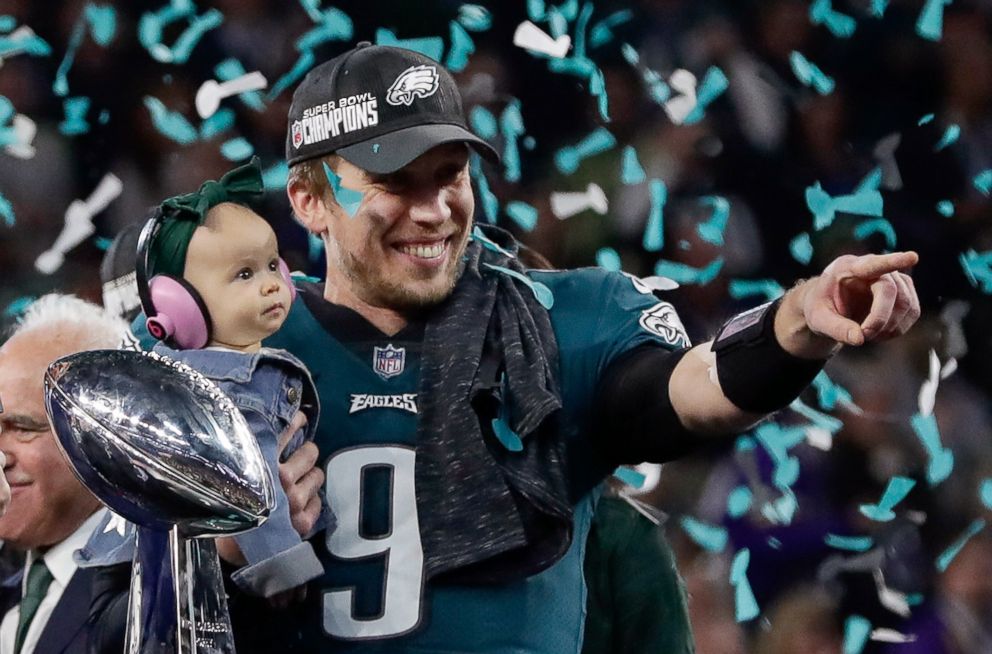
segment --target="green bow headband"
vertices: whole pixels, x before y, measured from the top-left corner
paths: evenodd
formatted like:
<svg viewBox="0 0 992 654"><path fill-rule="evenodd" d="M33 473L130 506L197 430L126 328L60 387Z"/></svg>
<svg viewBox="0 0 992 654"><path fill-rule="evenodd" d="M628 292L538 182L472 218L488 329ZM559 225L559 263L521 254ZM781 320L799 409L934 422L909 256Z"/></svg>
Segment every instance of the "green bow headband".
<svg viewBox="0 0 992 654"><path fill-rule="evenodd" d="M155 210L161 214L161 225L150 247L149 275L166 274L179 277L183 275L188 247L196 228L203 224L210 209L224 202L246 205L262 197L264 190L259 157L253 157L250 162L226 173L218 181L210 180L204 182L196 192L172 197L163 201Z"/></svg>

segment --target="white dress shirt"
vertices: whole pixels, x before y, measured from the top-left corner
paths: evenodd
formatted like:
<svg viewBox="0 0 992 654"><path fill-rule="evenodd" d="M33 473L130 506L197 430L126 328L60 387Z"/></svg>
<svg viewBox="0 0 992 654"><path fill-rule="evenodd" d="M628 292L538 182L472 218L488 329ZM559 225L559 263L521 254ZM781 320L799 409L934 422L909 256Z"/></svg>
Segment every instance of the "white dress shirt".
<svg viewBox="0 0 992 654"><path fill-rule="evenodd" d="M45 564L54 577L28 629L20 654L33 654L45 626L77 568L72 556L76 550L84 546L91 534L105 514L106 510L102 508L86 519L80 527L67 538L46 551L43 556ZM19 604L7 612L0 624L0 654L13 654L19 616ZM37 556L37 552L33 550L27 553L22 582L22 597L26 587L28 570Z"/></svg>

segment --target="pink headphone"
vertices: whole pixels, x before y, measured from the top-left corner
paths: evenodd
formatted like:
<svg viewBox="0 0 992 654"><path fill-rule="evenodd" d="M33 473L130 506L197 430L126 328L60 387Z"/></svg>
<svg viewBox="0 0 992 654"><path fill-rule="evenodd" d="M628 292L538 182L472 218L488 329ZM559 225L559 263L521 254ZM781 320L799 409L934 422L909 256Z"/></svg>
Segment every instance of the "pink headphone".
<svg viewBox="0 0 992 654"><path fill-rule="evenodd" d="M181 349L200 349L210 341L212 323L208 309L196 289L184 279L166 274L158 274L148 280L150 246L162 223L163 215L157 210L142 230L137 246L136 280L142 308L146 316L146 328L153 337ZM295 300L296 292L287 263L279 258L279 270L290 291L291 301Z"/></svg>

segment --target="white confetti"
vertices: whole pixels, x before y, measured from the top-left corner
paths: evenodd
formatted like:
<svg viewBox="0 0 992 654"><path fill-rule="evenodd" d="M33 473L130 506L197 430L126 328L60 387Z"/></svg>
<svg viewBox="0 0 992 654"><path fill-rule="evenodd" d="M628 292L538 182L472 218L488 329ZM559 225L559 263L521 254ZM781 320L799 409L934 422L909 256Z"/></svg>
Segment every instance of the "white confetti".
<svg viewBox="0 0 992 654"><path fill-rule="evenodd" d="M571 46L571 36L564 34L555 39L553 38L536 25L530 21L523 21L515 30L513 38L513 44L519 47L556 58L564 58Z"/></svg>
<svg viewBox="0 0 992 654"><path fill-rule="evenodd" d="M673 123L681 125L695 108L697 104L696 90L697 86L697 78L690 72L683 69L676 69L669 80L670 87L681 95L674 95L663 104L666 112Z"/></svg>
<svg viewBox="0 0 992 654"><path fill-rule="evenodd" d="M566 219L588 209L591 209L602 216L608 211L608 201L601 187L594 183L590 183L585 192L556 192L551 194L550 203L552 212L558 219Z"/></svg>
<svg viewBox="0 0 992 654"><path fill-rule="evenodd" d="M15 142L5 146L5 151L12 156L22 159L32 159L35 155L35 149L32 143L37 132L37 127L35 122L30 118L22 114L16 114L12 120L12 127L15 138Z"/></svg>
<svg viewBox="0 0 992 654"><path fill-rule="evenodd" d="M879 600L884 607L897 614L905 618L910 617L911 610L907 600L907 595L894 590L888 587L885 583L883 573L879 567L872 571Z"/></svg>
<svg viewBox="0 0 992 654"><path fill-rule="evenodd" d="M919 393L918 401L920 414L923 416L928 416L932 414L935 403L935 398L940 378L940 361L935 351L932 348L929 353L929 372L928 377L921 386Z"/></svg>
<svg viewBox="0 0 992 654"><path fill-rule="evenodd" d="M910 634L904 634L893 629L877 628L870 633L870 639L877 642L898 643L904 643L913 642L917 639L916 635Z"/></svg>
<svg viewBox="0 0 992 654"><path fill-rule="evenodd" d="M123 186L121 180L111 173L107 173L101 180L97 187L86 200L74 200L66 210L63 229L50 249L42 253L35 261L35 268L44 274L53 274L64 262L64 255L92 235L95 229L91 218L100 212L121 193Z"/></svg>
<svg viewBox="0 0 992 654"><path fill-rule="evenodd" d="M263 89L267 87L267 80L261 72L255 71L223 83L219 83L213 79L205 81L198 90L195 97L195 106L200 117L205 120L216 112L222 99L245 92Z"/></svg>

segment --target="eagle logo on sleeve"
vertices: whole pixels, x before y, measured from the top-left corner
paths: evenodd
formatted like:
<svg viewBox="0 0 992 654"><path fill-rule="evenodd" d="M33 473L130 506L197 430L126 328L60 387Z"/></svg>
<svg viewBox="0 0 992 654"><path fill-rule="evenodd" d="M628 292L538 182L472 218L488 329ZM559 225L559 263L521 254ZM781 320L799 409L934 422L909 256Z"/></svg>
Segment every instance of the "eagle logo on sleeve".
<svg viewBox="0 0 992 654"><path fill-rule="evenodd" d="M428 98L438 90L439 84L439 77L435 66L419 65L408 68L399 75L387 91L386 100L389 104L396 106L404 105L409 107L416 98Z"/></svg>
<svg viewBox="0 0 992 654"><path fill-rule="evenodd" d="M690 341L683 325L673 305L667 302L660 302L652 307L643 311L639 321L640 326L645 330L660 337L666 342L677 347L690 347Z"/></svg>

